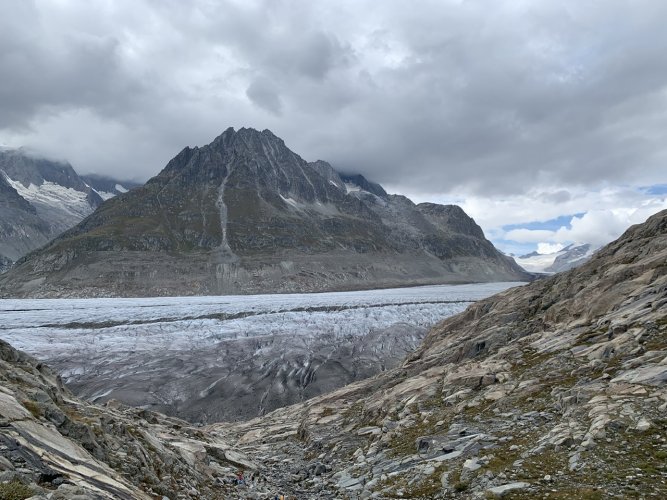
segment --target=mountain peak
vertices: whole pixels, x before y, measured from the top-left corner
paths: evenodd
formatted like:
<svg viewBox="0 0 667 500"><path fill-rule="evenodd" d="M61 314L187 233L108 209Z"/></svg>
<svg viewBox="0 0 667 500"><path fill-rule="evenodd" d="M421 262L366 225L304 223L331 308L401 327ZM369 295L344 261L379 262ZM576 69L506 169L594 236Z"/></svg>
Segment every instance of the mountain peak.
<svg viewBox="0 0 667 500"><path fill-rule="evenodd" d="M500 255L470 218L449 208L419 207L388 196L382 187L358 175L341 175L325 162L306 162L270 131L230 127L206 146L183 149L161 172L142 187L104 204L96 213L30 258L21 269L15 268L16 283L25 283L22 273L40 273L53 264L41 265L42 258L73 270L89 259L95 262L86 286L90 286L90 294L124 295L252 293L274 291L316 291L411 284L525 279L526 275L512 262ZM48 273L56 293L73 284L68 274ZM135 273L119 274L126 252L134 252ZM73 261L48 257L62 252L75 256Z"/></svg>
<svg viewBox="0 0 667 500"><path fill-rule="evenodd" d="M267 140L272 141L276 141L284 144L283 140L274 134L271 130L267 129L260 131L251 127L242 127L237 130L233 127L229 127L213 140L211 144L223 142L226 143L235 139L236 138L241 138L245 140L254 140L263 141Z"/></svg>

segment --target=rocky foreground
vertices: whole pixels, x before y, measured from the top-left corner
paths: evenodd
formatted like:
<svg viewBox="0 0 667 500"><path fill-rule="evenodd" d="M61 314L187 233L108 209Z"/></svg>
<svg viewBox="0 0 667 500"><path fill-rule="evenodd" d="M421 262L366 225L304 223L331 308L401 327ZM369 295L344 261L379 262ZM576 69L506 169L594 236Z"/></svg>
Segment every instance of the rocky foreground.
<svg viewBox="0 0 667 500"><path fill-rule="evenodd" d="M665 498L667 490L667 210L628 231L581 268L482 300L431 331L420 350L400 368L294 407L240 425L212 427L237 436L239 449L264 464L281 464L289 471L298 497L366 498L509 497L587 498L632 497ZM309 472L314 463L327 472L320 477Z"/></svg>
<svg viewBox="0 0 667 500"><path fill-rule="evenodd" d="M34 491L64 499L78 488L90 498L149 498L158 494L173 498L268 498L279 492L301 498L627 498L665 498L667 488L667 210L628 231L580 268L481 301L430 331L422 347L398 369L244 423L191 427L179 420L110 403L102 408L73 399L46 367L2 344L0 371L1 424L0 481L27 482ZM237 469L245 470L247 484L232 483Z"/></svg>

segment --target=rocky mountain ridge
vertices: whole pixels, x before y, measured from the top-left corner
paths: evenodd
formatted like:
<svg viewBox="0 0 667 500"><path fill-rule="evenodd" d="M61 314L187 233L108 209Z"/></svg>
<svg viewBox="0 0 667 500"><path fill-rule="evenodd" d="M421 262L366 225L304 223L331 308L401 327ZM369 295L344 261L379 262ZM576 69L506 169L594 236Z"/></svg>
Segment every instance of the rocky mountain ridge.
<svg viewBox="0 0 667 500"><path fill-rule="evenodd" d="M484 236L480 228L458 207L413 203L403 196L387 195L382 188L358 176L341 176L324 161L308 163L286 147L283 141L267 130L228 129L207 146L183 149L160 173L138 189L109 200L84 221L26 259L0 280L4 296L144 296L317 291L455 282L528 280L529 276L512 261L499 253Z"/></svg>
<svg viewBox="0 0 667 500"><path fill-rule="evenodd" d="M0 272L24 255L42 246L64 231L72 227L92 212L102 203L103 199L98 192L77 173L69 163L43 158L20 148L0 150ZM106 199L115 193L104 193Z"/></svg>

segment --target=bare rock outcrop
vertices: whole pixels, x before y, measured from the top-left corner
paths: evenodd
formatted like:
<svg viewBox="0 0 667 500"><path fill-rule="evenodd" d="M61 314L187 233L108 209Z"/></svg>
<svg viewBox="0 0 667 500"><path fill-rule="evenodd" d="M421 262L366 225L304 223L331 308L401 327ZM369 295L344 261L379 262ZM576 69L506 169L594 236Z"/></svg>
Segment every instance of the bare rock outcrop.
<svg viewBox="0 0 667 500"><path fill-rule="evenodd" d="M0 341L0 496L9 491L46 498L126 499L179 498L243 498L235 486L237 469L253 474L259 469L253 462L214 433L205 433L185 422L159 414L127 407L113 400L104 406L91 405L72 396L55 374L43 364ZM257 484L256 492L271 493L270 484Z"/></svg>
<svg viewBox="0 0 667 500"><path fill-rule="evenodd" d="M242 424L214 426L237 438L239 447L253 457L270 456L278 461L288 456L296 489L334 498L392 498L491 497L534 498L557 492L569 498L664 497L667 493L667 324L667 210L628 231L578 269L502 293L475 304L432 329L421 347L399 368L298 405ZM308 472L319 464L328 472L320 476Z"/></svg>

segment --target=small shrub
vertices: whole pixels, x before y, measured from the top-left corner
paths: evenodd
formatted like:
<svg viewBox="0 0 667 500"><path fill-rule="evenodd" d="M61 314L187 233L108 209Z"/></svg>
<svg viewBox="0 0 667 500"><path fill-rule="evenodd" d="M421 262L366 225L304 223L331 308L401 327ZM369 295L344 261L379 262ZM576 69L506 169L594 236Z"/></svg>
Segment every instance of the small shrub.
<svg viewBox="0 0 667 500"><path fill-rule="evenodd" d="M0 499L5 500L23 500L33 496L33 492L28 486L17 480L15 480L8 482L4 483L0 483Z"/></svg>
<svg viewBox="0 0 667 500"><path fill-rule="evenodd" d="M457 481L453 486L454 490L457 492L462 492L467 490L469 486L469 484L465 482L459 481Z"/></svg>
<svg viewBox="0 0 667 500"><path fill-rule="evenodd" d="M321 417L325 417L330 416L334 414L334 412L333 408L327 407L325 407L322 412L321 415Z"/></svg>
<svg viewBox="0 0 667 500"><path fill-rule="evenodd" d="M24 400L22 403L25 408L36 418L38 419L42 416L42 412L41 409L38 404L33 401L29 400Z"/></svg>

